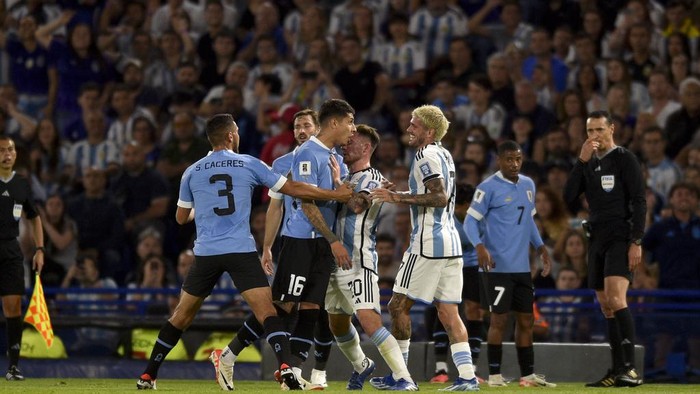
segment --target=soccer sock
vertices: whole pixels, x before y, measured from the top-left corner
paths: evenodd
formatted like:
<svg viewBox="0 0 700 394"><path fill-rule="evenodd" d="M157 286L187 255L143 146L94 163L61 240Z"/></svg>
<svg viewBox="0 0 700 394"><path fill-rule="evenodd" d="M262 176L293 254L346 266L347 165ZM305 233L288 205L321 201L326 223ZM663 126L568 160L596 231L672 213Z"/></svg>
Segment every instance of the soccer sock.
<svg viewBox="0 0 700 394"><path fill-rule="evenodd" d="M290 312L288 312L277 304L274 304L278 316L284 321L285 325L285 330L289 336L293 332L296 325L298 316L297 311L296 305Z"/></svg>
<svg viewBox="0 0 700 394"><path fill-rule="evenodd" d="M606 318L608 331L609 342L611 350L612 362L612 369L615 374L622 369L623 365L623 358L621 342L620 333L617 320L614 318Z"/></svg>
<svg viewBox="0 0 700 394"><path fill-rule="evenodd" d="M461 342L453 344L450 348L452 353L452 357L453 361L456 366L459 373L459 377L466 379L473 379L475 375L474 369L472 363L472 356L470 348L468 342Z"/></svg>
<svg viewBox="0 0 700 394"><path fill-rule="evenodd" d="M267 341L270 345L278 361L278 366L284 363L289 364L292 359L290 349L290 343L285 328L285 322L278 316L268 316L263 323L264 329L264 334Z"/></svg>
<svg viewBox="0 0 700 394"><path fill-rule="evenodd" d="M480 350L481 344L483 340L482 334L483 328L483 322L478 320L467 320L467 329L469 336L468 340L470 347L472 355L473 365L476 365L480 354Z"/></svg>
<svg viewBox="0 0 700 394"><path fill-rule="evenodd" d="M489 375L496 375L501 374L502 347L502 345L488 344L487 350L489 367Z"/></svg>
<svg viewBox="0 0 700 394"><path fill-rule="evenodd" d="M409 353L410 345L410 339L400 340L397 339L397 342L402 353L404 360L407 366L408 364Z"/></svg>
<svg viewBox="0 0 700 394"><path fill-rule="evenodd" d="M449 339L448 335L439 319L436 319L433 330L434 351L435 355L436 364L435 371L437 372L441 370L448 371L447 356L447 352L449 344Z"/></svg>
<svg viewBox="0 0 700 394"><path fill-rule="evenodd" d="M320 310L319 317L315 330L314 339L314 347L315 365L314 369L319 370L325 370L327 362L330 356L331 347L333 342L333 336L329 326L328 313L324 310Z"/></svg>
<svg viewBox="0 0 700 394"><path fill-rule="evenodd" d="M635 338L635 330L633 317L628 307L619 310L614 313L619 328L621 348L622 348L623 364L626 368L635 368L635 362L634 346Z"/></svg>
<svg viewBox="0 0 700 394"><path fill-rule="evenodd" d="M385 327L381 327L373 333L370 339L377 347L380 353L391 370L394 378L396 380L403 378L409 381L413 381L411 377L396 339L391 334Z"/></svg>
<svg viewBox="0 0 700 394"><path fill-rule="evenodd" d="M226 364L233 364L240 353L243 349L251 345L256 340L263 336L265 331L263 326L259 323L254 314L250 314L244 324L226 348L222 351L221 358Z"/></svg>
<svg viewBox="0 0 700 394"><path fill-rule="evenodd" d="M299 310L297 323L292 335L289 340L290 342L292 357L292 366L296 367L301 365L308 357L310 347L313 345L313 334L319 312L319 309L306 309L302 310Z"/></svg>
<svg viewBox="0 0 700 394"><path fill-rule="evenodd" d="M156 379L159 368L171 350L178 342L182 335L183 331L175 327L168 321L167 321L161 329L155 344L152 350L149 361L144 373L150 375L151 379Z"/></svg>
<svg viewBox="0 0 700 394"><path fill-rule="evenodd" d="M516 351L519 365L521 373L521 377L528 376L534 373L534 346L527 346L525 347L516 347Z"/></svg>
<svg viewBox="0 0 700 394"><path fill-rule="evenodd" d="M22 335L22 316L6 318L6 327L8 351L7 351L9 366L17 366L19 361Z"/></svg>
<svg viewBox="0 0 700 394"><path fill-rule="evenodd" d="M364 370L363 362L366 357L360 345L359 336L354 326L351 323L348 333L342 336L336 338L336 340L338 347L352 365L355 371L359 373Z"/></svg>

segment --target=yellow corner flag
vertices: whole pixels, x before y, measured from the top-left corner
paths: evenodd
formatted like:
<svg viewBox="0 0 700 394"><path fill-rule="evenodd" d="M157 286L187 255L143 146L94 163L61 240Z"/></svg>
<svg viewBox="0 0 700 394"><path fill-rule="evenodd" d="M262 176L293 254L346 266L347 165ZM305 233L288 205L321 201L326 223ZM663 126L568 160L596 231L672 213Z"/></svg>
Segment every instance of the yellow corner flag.
<svg viewBox="0 0 700 394"><path fill-rule="evenodd" d="M28 309L25 316L24 321L34 326L44 339L48 348L52 346L54 338L54 334L51 323L45 298L42 284L38 273L37 272L35 285Z"/></svg>

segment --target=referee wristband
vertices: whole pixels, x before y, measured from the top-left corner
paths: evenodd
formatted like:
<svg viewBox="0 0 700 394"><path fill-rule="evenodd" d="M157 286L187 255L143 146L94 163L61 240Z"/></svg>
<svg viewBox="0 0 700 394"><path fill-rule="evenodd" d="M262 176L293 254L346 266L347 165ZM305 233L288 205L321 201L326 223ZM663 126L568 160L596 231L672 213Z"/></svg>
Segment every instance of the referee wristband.
<svg viewBox="0 0 700 394"><path fill-rule="evenodd" d="M35 248L35 252L39 251L44 252L45 252L45 247L43 246L38 246Z"/></svg>

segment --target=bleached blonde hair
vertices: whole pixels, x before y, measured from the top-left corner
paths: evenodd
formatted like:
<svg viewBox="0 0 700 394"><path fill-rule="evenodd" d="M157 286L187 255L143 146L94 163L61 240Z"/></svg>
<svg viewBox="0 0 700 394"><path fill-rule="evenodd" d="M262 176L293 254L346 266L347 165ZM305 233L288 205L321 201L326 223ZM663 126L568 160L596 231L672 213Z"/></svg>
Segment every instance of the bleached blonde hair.
<svg viewBox="0 0 700 394"><path fill-rule="evenodd" d="M435 141L439 141L446 135L450 123L447 119L442 111L439 107L432 105L424 105L417 108L412 112L412 116L419 118L426 128L435 130Z"/></svg>

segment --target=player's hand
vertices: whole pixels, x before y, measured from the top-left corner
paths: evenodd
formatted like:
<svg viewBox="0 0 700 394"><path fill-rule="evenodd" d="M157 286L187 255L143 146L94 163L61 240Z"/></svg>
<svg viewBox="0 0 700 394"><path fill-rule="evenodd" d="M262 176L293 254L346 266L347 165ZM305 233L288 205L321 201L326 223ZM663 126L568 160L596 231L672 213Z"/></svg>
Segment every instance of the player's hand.
<svg viewBox="0 0 700 394"><path fill-rule="evenodd" d="M348 182L345 182L337 187L334 191L336 194L335 200L344 203L348 202L353 195L354 185Z"/></svg>
<svg viewBox="0 0 700 394"><path fill-rule="evenodd" d="M583 143L579 157L582 161L587 162L590 160L593 154L599 146L599 142L596 141L588 137Z"/></svg>
<svg viewBox="0 0 700 394"><path fill-rule="evenodd" d="M347 250L340 241L335 241L330 245L335 260L338 267L343 270L348 270L352 268L352 262L349 255Z"/></svg>
<svg viewBox="0 0 700 394"><path fill-rule="evenodd" d="M330 155L329 165L331 172L333 181L335 186L342 184L342 182L340 176L340 167L334 155Z"/></svg>
<svg viewBox="0 0 700 394"><path fill-rule="evenodd" d="M637 245L633 243L629 245L628 254L628 260L629 268L630 272L634 272L641 262L641 245Z"/></svg>
<svg viewBox="0 0 700 394"><path fill-rule="evenodd" d="M34 271L38 274L40 274L42 269L43 269L44 263L44 252L42 251L38 251L34 253L34 254L32 262L32 267Z"/></svg>
<svg viewBox="0 0 700 394"><path fill-rule="evenodd" d="M551 265L552 267L551 259L548 252L546 247L542 246L540 251L540 255L543 263L543 269L541 273L541 276L545 277L549 275L551 271Z"/></svg>
<svg viewBox="0 0 700 394"><path fill-rule="evenodd" d="M370 191L370 195L373 202L394 202L394 197L396 193L390 190L383 188L376 188Z"/></svg>
<svg viewBox="0 0 700 394"><path fill-rule="evenodd" d="M263 251L261 261L262 268L265 273L265 274L269 276L274 274L274 268L272 256L272 253L270 249L263 249Z"/></svg>
<svg viewBox="0 0 700 394"><path fill-rule="evenodd" d="M490 253L482 243L476 246L477 257L479 266L485 271L487 272L494 268L495 268L495 264L492 259Z"/></svg>
<svg viewBox="0 0 700 394"><path fill-rule="evenodd" d="M381 188L383 188L392 191L396 191L396 184L393 183L386 179L381 182Z"/></svg>

